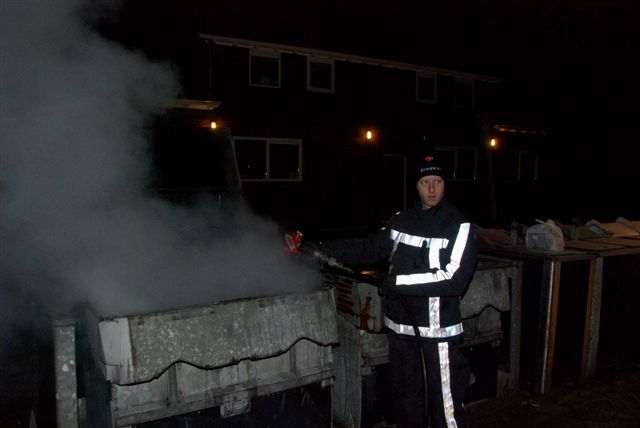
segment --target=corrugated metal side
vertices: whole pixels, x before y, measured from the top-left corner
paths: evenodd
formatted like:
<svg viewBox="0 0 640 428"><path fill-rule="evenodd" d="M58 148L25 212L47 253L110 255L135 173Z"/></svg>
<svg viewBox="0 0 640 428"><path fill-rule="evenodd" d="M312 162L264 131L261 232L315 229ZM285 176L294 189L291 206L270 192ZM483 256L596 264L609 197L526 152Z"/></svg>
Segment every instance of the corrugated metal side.
<svg viewBox="0 0 640 428"><path fill-rule="evenodd" d="M237 415L251 410L251 398L316 383L329 386L334 378L332 347L338 343L334 292L329 287L311 293L219 302L201 307L105 320L100 322L101 341L106 363L105 373L111 377L111 418L114 426L126 426L218 406L222 417Z"/></svg>
<svg viewBox="0 0 640 428"><path fill-rule="evenodd" d="M155 380L133 385L112 385L112 419L115 426L127 426L218 406L222 417L234 416L251 410L251 402L253 397L276 393L311 384L318 383L326 386L332 383L334 378L332 347L320 345L302 338L283 354L254 361L244 360L229 366L212 369L203 369L183 363L177 363Z"/></svg>
<svg viewBox="0 0 640 428"><path fill-rule="evenodd" d="M100 323L101 333L113 328L123 331L122 337L115 334L103 335L102 342L107 365L112 365L115 370L106 370L113 375L112 382L122 385L149 381L161 375L169 366L179 361L201 368L214 368L232 365L245 359L258 360L275 356L284 353L302 338L323 345L332 345L338 342L336 326L336 312L332 289L323 289L311 293L219 302L201 307L105 320Z"/></svg>

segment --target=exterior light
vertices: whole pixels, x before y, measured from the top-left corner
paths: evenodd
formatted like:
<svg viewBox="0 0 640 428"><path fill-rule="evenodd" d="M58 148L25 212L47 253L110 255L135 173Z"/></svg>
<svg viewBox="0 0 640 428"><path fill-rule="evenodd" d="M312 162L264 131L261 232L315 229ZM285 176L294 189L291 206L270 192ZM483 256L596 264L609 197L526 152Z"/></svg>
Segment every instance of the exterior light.
<svg viewBox="0 0 640 428"><path fill-rule="evenodd" d="M498 142L496 138L495 137L490 139L489 144L491 148L497 148Z"/></svg>
<svg viewBox="0 0 640 428"><path fill-rule="evenodd" d="M366 139L367 141L371 141L373 138L373 132L371 130L367 130L366 133Z"/></svg>
<svg viewBox="0 0 640 428"><path fill-rule="evenodd" d="M210 124L210 129L214 130L217 129L217 125L216 121L211 121Z"/></svg>

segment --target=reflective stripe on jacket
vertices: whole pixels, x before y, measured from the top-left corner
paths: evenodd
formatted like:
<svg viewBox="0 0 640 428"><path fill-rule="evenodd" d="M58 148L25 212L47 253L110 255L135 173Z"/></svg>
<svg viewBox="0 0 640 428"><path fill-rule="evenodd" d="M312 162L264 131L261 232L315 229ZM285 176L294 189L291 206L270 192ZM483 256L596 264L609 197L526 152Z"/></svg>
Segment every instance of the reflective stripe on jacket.
<svg viewBox="0 0 640 428"><path fill-rule="evenodd" d="M389 281L404 298L417 322L422 337L441 340L462 334L460 303L474 272L477 255L477 250L472 226L457 209L445 199L435 207L425 210L418 207L406 210L394 216L389 225L370 237L362 239L330 242L323 246L323 250L345 263L363 265L378 262L386 258L390 261ZM385 326L399 334L413 335L412 318L400 300L384 298Z"/></svg>

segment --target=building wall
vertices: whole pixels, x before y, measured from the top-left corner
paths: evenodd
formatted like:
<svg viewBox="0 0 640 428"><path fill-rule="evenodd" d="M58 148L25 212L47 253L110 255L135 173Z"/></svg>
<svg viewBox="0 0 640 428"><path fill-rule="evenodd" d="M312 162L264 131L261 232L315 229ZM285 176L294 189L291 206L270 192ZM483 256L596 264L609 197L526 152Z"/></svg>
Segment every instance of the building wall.
<svg viewBox="0 0 640 428"><path fill-rule="evenodd" d="M410 172L412 163L427 151L439 149L452 153L461 148L475 148L475 172L459 174L471 179L449 181L447 189L448 195L472 220L483 224L509 222L513 216L522 216L535 206L536 195L542 189L541 174L536 173L533 181L500 177L498 165L509 161L508 157L497 161L485 145L491 133L486 128L485 117L498 117L507 108L501 104L500 85L495 82L443 72L437 75L437 103L416 101L416 71L398 66L339 60L334 61L334 93L307 91L307 56L296 52L280 52L279 88L250 86L250 48L221 45L200 39L201 48L196 63L207 67L206 79L200 72L191 84L192 96L220 101L221 105L215 112L216 120L236 137L300 139L302 150L301 179L297 181L242 180L243 194L250 205L260 214L272 218L289 228L322 229L376 229L393 213L414 203L416 195ZM539 141L514 135L502 135L500 151L507 145L534 152L540 169ZM458 106L456 85L461 82L473 82L473 107ZM366 129L374 130L373 142L366 142L363 136Z"/></svg>

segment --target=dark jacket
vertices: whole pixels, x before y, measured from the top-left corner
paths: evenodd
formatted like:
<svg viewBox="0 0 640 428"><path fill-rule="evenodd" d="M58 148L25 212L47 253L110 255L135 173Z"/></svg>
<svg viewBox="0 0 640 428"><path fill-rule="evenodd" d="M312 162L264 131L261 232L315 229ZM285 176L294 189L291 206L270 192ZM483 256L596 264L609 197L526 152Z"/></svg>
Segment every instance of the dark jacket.
<svg viewBox="0 0 640 428"><path fill-rule="evenodd" d="M477 249L471 224L465 220L464 216L444 198L436 207L426 210L416 207L397 214L390 220L389 225L375 234L363 239L328 242L322 245L322 250L346 264L366 265L390 259L390 271L387 283L394 287L409 305L420 328L420 335L425 338L442 340L460 335L462 331L460 301L466 290L474 272L477 256ZM399 334L414 335L411 318L399 298L384 298L385 326Z"/></svg>

